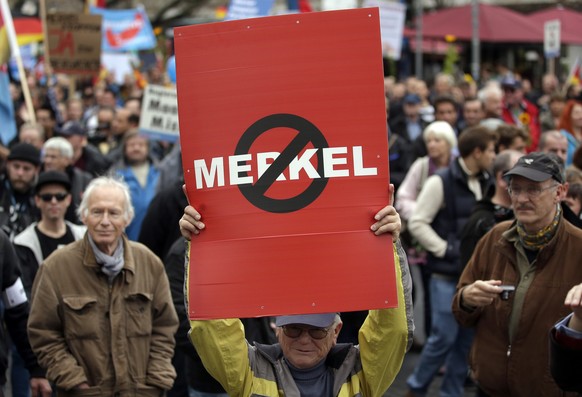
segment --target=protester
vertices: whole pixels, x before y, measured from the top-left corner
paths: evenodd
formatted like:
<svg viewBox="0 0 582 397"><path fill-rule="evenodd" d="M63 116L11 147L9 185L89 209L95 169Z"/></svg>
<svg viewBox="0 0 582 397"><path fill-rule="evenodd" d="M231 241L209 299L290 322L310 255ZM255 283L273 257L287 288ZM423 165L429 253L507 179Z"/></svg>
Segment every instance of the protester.
<svg viewBox="0 0 582 397"><path fill-rule="evenodd" d="M550 367L553 378L561 389L578 393L582 393L582 284L577 284L567 293L564 303L565 307L572 311L569 315L557 323L552 329L550 335Z"/></svg>
<svg viewBox="0 0 582 397"><path fill-rule="evenodd" d="M339 314L331 313L277 317L276 324L279 343L271 346L257 345L251 346L245 341L243 327L238 319L191 321L190 337L206 368L222 385L230 396L260 395L276 397L281 395L324 396L381 396L388 388L399 371L405 353L412 340L409 312L410 306L410 279L406 257L398 240L400 229L400 218L391 204L379 211L375 216L376 221L370 228L375 234L392 233L395 244L395 260L398 297L399 305L394 309L371 310L366 321L360 331L359 346L336 343L342 324ZM189 205L180 221L181 232L187 239L204 231L205 225L200 214Z"/></svg>
<svg viewBox="0 0 582 397"><path fill-rule="evenodd" d="M528 145L529 139L529 135L523 128L507 124L501 124L496 130L498 137L496 148L497 153L507 150L513 150L521 152L524 154L526 153L526 148Z"/></svg>
<svg viewBox="0 0 582 397"><path fill-rule="evenodd" d="M178 326L178 320L171 298L168 279L161 261L143 245L129 241L122 233L134 216L127 185L110 177L100 177L93 180L85 192L78 213L88 230L84 238L54 252L40 267L33 285L31 310L28 331L32 346L50 381L56 383L57 395L72 396L103 395L138 396L159 396L172 387L175 375L171 362L175 343L174 334Z"/></svg>
<svg viewBox="0 0 582 397"><path fill-rule="evenodd" d="M87 130L84 126L77 122L72 121L64 124L59 130L59 135L67 139L71 144L73 148L73 165L78 168L94 176L98 176L102 175L107 171L111 164L93 145L88 144L87 137Z"/></svg>
<svg viewBox="0 0 582 397"><path fill-rule="evenodd" d="M557 127L560 131L568 140L568 154L566 162L566 167L572 164L574 153L579 146L582 139L582 102L575 100L569 100L564 108Z"/></svg>
<svg viewBox="0 0 582 397"><path fill-rule="evenodd" d="M391 181L397 190L413 162L418 158L426 154L426 149L422 137L422 131L426 127L427 123L422 120L419 113L420 109L421 98L415 94L407 94L403 100L402 112L398 115L391 111L391 116L388 123L390 130L389 148Z"/></svg>
<svg viewBox="0 0 582 397"><path fill-rule="evenodd" d="M576 258L582 255L582 232L563 219L560 203L564 187L563 177L559 164L545 153L532 153L520 158L514 167L504 175L509 181L508 191L511 198L516 220L500 223L479 241L472 257L460 278L452 307L456 318L463 327L474 327L476 332L470 356L472 375L483 393L492 396L540 396L561 395L557 385L550 380L547 335L553 324L568 313L563 301L566 293L582 276L582 270Z"/></svg>
<svg viewBox="0 0 582 397"><path fill-rule="evenodd" d="M541 133L538 151L545 153L553 153L557 156L566 164L568 151L568 141L566 137L558 131L554 130Z"/></svg>
<svg viewBox="0 0 582 397"><path fill-rule="evenodd" d="M56 171L46 171L41 173L35 188L35 203L40 212L40 221L34 222L14 238L14 243L23 275L24 291L30 296L34 279L41 263L55 250L82 238L87 228L65 220L66 209L72 204L71 193L71 182L66 174Z"/></svg>
<svg viewBox="0 0 582 397"><path fill-rule="evenodd" d="M478 126L465 130L461 135L458 142L460 155L449 168L438 172L427 180L417 199L416 210L408 224L411 233L429 253L427 265L432 274L430 279L431 327L430 334L414 371L407 381L410 396L425 394L441 366L445 363L446 369L441 387L441 394L449 396L461 396L467 373L467 356L472 340L472 332L457 325L450 309L450 304L458 278L462 270L460 259L460 232L467 221L476 202L482 198L492 182L488 172L495 157L496 134L484 127Z"/></svg>
<svg viewBox="0 0 582 397"><path fill-rule="evenodd" d="M575 215L579 218L582 212L582 183L573 183L568 186L568 190L566 195L565 202Z"/></svg>
<svg viewBox="0 0 582 397"><path fill-rule="evenodd" d="M127 236L130 240L137 241L145 215L150 204L155 195L159 176L159 171L149 151L149 141L147 137L139 134L137 130L132 130L125 134L121 146L123 157L116 163L112 167L111 171L122 178L129 187L132 205L135 210L135 215L133 219L126 229Z"/></svg>
<svg viewBox="0 0 582 397"><path fill-rule="evenodd" d="M0 315L3 325L0 329L0 341L5 346L9 343L5 333L7 329L11 339L30 374L29 384L33 396L50 397L52 391L49 383L45 378L45 372L38 363L31 349L26 332L29 313L29 303L22 285L21 275L16 254L8 238L4 232L0 231L0 285L2 292L4 309ZM6 382L6 373L8 366L8 355L9 349L3 348L0 352L0 397L4 396L3 389Z"/></svg>
<svg viewBox="0 0 582 397"><path fill-rule="evenodd" d="M456 135L459 135L460 131L458 124L458 118L459 114L457 106L457 102L450 96L440 96L435 99L434 104L435 114L435 121L443 121L448 123L454 130Z"/></svg>
<svg viewBox="0 0 582 397"><path fill-rule="evenodd" d="M491 187L485 194L482 200L478 201L473 208L471 215L461 232L460 246L461 262L464 267L467 264L479 240L495 225L504 221L513 219L514 216L510 197L507 191L508 184L504 178L504 174L513 167L519 158L525 154L523 152L514 150L506 150L499 153L496 157L493 164L492 174L495 183Z"/></svg>
<svg viewBox="0 0 582 397"><path fill-rule="evenodd" d="M528 152L536 150L538 146L540 131L539 112L536 106L524 98L524 94L521 81L516 78L513 74L507 74L501 79L501 84L504 94L504 103L502 119L507 123L524 129L529 134L528 145Z"/></svg>
<svg viewBox="0 0 582 397"><path fill-rule="evenodd" d="M454 160L457 149L457 138L455 132L449 123L442 121L437 121L428 125L423 132L423 136L427 149L428 155L417 159L410 168L401 186L396 193L395 205L405 225L415 212L417 197L427 179L437 171L449 167ZM421 274L420 280L415 280L413 275L413 282L415 283L414 294L415 304L422 283L424 302L424 332L428 336L431 324L429 284L430 274L426 266L426 251L411 234L406 228L400 236L406 251L410 266L418 266ZM413 348L418 348L420 344L417 337Z"/></svg>
<svg viewBox="0 0 582 397"><path fill-rule="evenodd" d="M12 241L16 235L37 219L38 213L33 201L34 188L40 167L40 151L35 147L27 143L19 143L12 148L7 158L6 170L0 178L0 205L2 209L0 212L0 226L4 232L6 232Z"/></svg>

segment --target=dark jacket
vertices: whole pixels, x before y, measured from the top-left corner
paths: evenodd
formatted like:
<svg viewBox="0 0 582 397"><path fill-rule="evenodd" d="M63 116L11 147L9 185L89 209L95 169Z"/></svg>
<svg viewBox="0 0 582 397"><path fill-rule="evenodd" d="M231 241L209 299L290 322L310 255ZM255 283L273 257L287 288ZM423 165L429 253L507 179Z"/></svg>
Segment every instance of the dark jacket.
<svg viewBox="0 0 582 397"><path fill-rule="evenodd" d="M468 188L468 177L460 166L458 158L448 168L439 170L435 173L443 180L444 206L436 215L431 226L439 236L448 242L445 258L439 258L429 252L427 265L431 272L457 278L463 270L460 255L461 233L470 216L476 201L474 193ZM492 182L488 174L484 173L480 177L481 191L486 192Z"/></svg>
<svg viewBox="0 0 582 397"><path fill-rule="evenodd" d="M396 190L400 186L413 162L419 157L425 156L427 153L425 143L421 134L415 140L411 140L408 135L406 121L405 117L402 113L389 122L390 131L389 138L389 156L390 182L394 184ZM423 131L427 124L425 121L420 120L421 132Z"/></svg>
<svg viewBox="0 0 582 397"><path fill-rule="evenodd" d="M550 335L550 367L553 379L562 390L573 391L582 394L582 349L574 348L566 346L558 342L556 336L556 329L552 328Z"/></svg>
<svg viewBox="0 0 582 397"><path fill-rule="evenodd" d="M84 146L81 157L77 161L74 166L91 174L94 176L104 175L110 167L112 163L104 156L101 153L97 148L90 144Z"/></svg>
<svg viewBox="0 0 582 397"><path fill-rule="evenodd" d="M93 178L93 175L76 167L70 166L66 170L67 173L71 182L71 195L72 201L66 212L65 219L76 224L82 224L76 212L81 202L84 191Z"/></svg>
<svg viewBox="0 0 582 397"><path fill-rule="evenodd" d="M0 226L11 240L18 234L24 230L30 224L39 219L39 212L34 203L33 189L30 189L28 193L21 194L14 191L5 173L0 178Z"/></svg>
<svg viewBox="0 0 582 397"><path fill-rule="evenodd" d="M511 208L506 208L492 203L490 199L486 198L481 200L476 203L468 220L461 232L460 239L460 260L463 267L467 264L479 240L498 223L504 221L513 219L514 214Z"/></svg>
<svg viewBox="0 0 582 397"><path fill-rule="evenodd" d="M157 193L151 201L141 226L138 241L150 248L155 254L161 258L165 258L171 246L180 236L180 232L178 223L188 202L182 190L183 180L177 180L172 185Z"/></svg>
<svg viewBox="0 0 582 397"><path fill-rule="evenodd" d="M20 295L22 292L21 275L16 254L6 234L0 231L0 283L2 291L9 299L5 300L4 318L3 318L5 326L0 326L0 385L6 384L6 371L8 367L8 358L9 354L6 331L7 330L9 334L32 377L45 377L45 372L38 364L35 356L31 348L27 334L27 324L29 312L29 305L26 295Z"/></svg>

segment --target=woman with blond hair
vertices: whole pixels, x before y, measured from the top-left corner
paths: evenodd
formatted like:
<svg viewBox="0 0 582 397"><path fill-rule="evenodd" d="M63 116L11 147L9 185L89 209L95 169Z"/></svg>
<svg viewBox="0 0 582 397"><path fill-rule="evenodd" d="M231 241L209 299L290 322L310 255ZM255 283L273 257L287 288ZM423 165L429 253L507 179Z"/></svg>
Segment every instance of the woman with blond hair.
<svg viewBox="0 0 582 397"><path fill-rule="evenodd" d="M457 137L451 125L444 121L435 121L427 126L423 132L423 137L427 150L427 156L419 158L412 164L396 194L395 207L400 214L403 225L401 239L406 250L410 266L419 265L420 275L414 276L419 272L413 272L413 282L417 283L420 276L424 292L424 327L425 335L429 334L431 324L430 307L430 302L428 290L429 284L429 273L425 266L427 255L424 249L411 235L405 228L406 222L415 211L417 197L427 178L440 169L448 167L456 156L457 150ZM419 339L415 338L413 348L421 348Z"/></svg>

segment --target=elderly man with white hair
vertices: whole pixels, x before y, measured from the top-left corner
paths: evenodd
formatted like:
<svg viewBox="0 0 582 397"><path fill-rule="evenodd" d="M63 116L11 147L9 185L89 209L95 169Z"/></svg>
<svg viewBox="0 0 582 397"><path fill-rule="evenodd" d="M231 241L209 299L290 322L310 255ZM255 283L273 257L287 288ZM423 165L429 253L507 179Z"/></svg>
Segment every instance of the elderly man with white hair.
<svg viewBox="0 0 582 397"><path fill-rule="evenodd" d="M174 334L178 327L178 318L171 298L168 280L163 263L145 246L128 240L124 233L125 227L131 222L134 212L126 184L110 177L99 177L91 182L84 195L79 210L80 217L87 228L84 238L55 251L40 267L33 286L31 311L28 324L28 332L32 347L41 365L47 369L47 378L56 385L57 396L160 396L172 387L176 374L171 362L175 345Z"/></svg>

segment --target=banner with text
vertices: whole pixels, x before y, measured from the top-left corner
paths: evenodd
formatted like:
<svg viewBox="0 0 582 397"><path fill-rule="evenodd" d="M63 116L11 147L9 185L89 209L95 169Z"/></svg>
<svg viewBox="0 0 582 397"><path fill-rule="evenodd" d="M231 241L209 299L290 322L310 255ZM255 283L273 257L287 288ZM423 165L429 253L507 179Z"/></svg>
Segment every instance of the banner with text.
<svg viewBox="0 0 582 397"><path fill-rule="evenodd" d="M143 100L139 128L140 133L147 135L152 139L174 142L178 140L179 134L177 99L176 89L162 86L149 84L145 87Z"/></svg>
<svg viewBox="0 0 582 397"><path fill-rule="evenodd" d="M98 15L51 13L47 15L47 27L49 42L50 63L54 72L72 74L98 74L100 70L101 40L101 27L102 17Z"/></svg>
<svg viewBox="0 0 582 397"><path fill-rule="evenodd" d="M253 317L297 313L335 312L394 307L397 301L392 245L390 235L376 236L370 231L375 213L389 203L388 187L389 181L386 115L378 8L285 15L176 28L175 34L180 133L185 180L190 203L201 212L206 229L192 241L188 282L189 314L191 318Z"/></svg>

